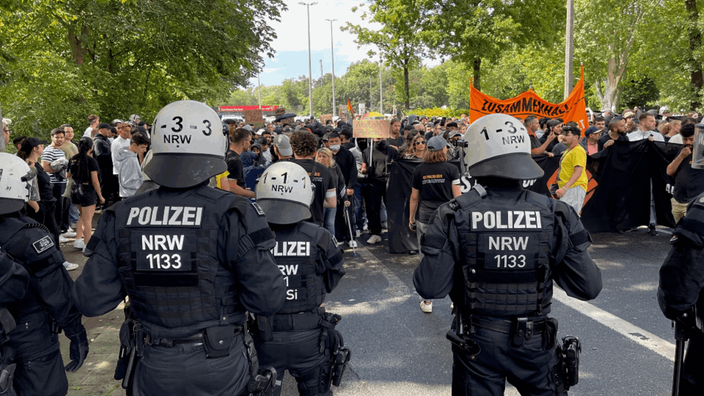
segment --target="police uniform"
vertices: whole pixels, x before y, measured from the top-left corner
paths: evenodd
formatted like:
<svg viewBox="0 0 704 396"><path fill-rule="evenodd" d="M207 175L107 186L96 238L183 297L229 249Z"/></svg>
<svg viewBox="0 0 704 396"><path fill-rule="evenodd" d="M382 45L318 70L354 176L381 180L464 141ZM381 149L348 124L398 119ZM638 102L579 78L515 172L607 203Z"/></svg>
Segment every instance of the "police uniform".
<svg viewBox="0 0 704 396"><path fill-rule="evenodd" d="M330 396L333 377L334 354L342 346L342 337L334 328L340 317L326 312L322 307L326 294L332 292L345 273L343 266L343 253L329 231L318 225L303 220L310 216L308 209L313 197L310 180L305 169L294 163L277 163L267 169L256 189L257 200L265 211L271 227L276 235L276 244L272 251L287 286L286 300L282 309L275 316L267 318L258 316L256 322L255 341L261 365L275 367L279 383L283 379L284 371L288 370L296 378L300 395L308 396L321 395ZM282 392L279 385L273 393L277 396Z"/></svg>
<svg viewBox="0 0 704 396"><path fill-rule="evenodd" d="M12 315L6 307L18 301L25 295L29 281L29 275L21 264L18 263L0 249L0 273L2 276L0 279L0 395L12 396L16 395L13 385L13 378L16 367L14 360L14 350L9 346L8 339L8 334L14 330L16 323Z"/></svg>
<svg viewBox="0 0 704 396"><path fill-rule="evenodd" d="M9 340L7 344L14 351L16 366L13 384L19 395L40 395L44 396L65 395L69 386L65 371L76 371L83 363L88 352L88 343L85 329L81 322L81 314L76 308L71 297L72 280L63 266L64 258L47 228L33 220L19 214L28 198L28 183L29 166L19 158L6 153L0 153L0 213L0 250L23 266L30 277L29 287L24 295L16 294L17 300L3 305L9 311L17 326L8 333ZM61 329L71 341L70 352L71 362L64 368L57 335ZM3 285L3 294L12 292L13 287ZM10 274L18 275L16 268L3 276Z"/></svg>
<svg viewBox="0 0 704 396"><path fill-rule="evenodd" d="M262 210L244 198L207 186L208 179L226 169L223 157L225 142L217 113L200 102L180 101L166 106L156 117L152 142L153 158L145 168L146 175L163 187L124 200L105 211L87 247L88 263L73 289L81 311L88 316L98 316L112 310L128 295L134 321L133 341L138 357L130 388L134 395L238 395L244 392L250 379L249 364L245 354L243 331L246 311L262 315L271 315L280 309L284 301L285 285L270 250L276 245Z"/></svg>
<svg viewBox="0 0 704 396"><path fill-rule="evenodd" d="M660 307L665 316L673 320L679 320L685 312L689 312L694 306L700 321L704 315L704 298L701 298L704 286L704 194L700 194L689 204L686 215L678 224L673 233L672 247L660 271L660 282L657 296ZM704 335L701 328L690 328L687 332L689 341L684 363L680 385L680 396L704 394L704 381L701 376L704 371Z"/></svg>
<svg viewBox="0 0 704 396"><path fill-rule="evenodd" d="M530 159L530 143L521 122L505 115L490 115L476 121L465 135L478 140L470 143L467 158L471 173L487 188L480 186L439 207L423 239L421 247L424 257L414 274L414 284L419 294L426 299L441 299L449 293L454 304L456 316L451 333L462 342L453 342L453 395L503 395L506 379L523 395L566 395L564 374L558 366L556 347L557 321L546 316L550 313L553 279L571 296L583 300L595 299L602 287L600 271L586 251L592 241L574 210L558 201L523 189L518 181L541 176L543 171Z"/></svg>

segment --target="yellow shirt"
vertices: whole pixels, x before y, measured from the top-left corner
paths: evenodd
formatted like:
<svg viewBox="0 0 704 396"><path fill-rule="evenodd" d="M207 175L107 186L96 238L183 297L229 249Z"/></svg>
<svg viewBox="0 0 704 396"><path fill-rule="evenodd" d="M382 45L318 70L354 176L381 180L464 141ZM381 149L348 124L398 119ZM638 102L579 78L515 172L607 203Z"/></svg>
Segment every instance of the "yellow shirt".
<svg viewBox="0 0 704 396"><path fill-rule="evenodd" d="M561 189L567 183L574 173L576 166L582 167L582 172L580 176L570 188L577 186L581 186L587 192L588 180L586 169L586 153L583 147L577 144L577 146L564 152L560 164L560 171L558 185Z"/></svg>
<svg viewBox="0 0 704 396"><path fill-rule="evenodd" d="M222 184L221 186L222 180L222 179L227 177L229 174L228 170L216 176L217 188L222 189Z"/></svg>

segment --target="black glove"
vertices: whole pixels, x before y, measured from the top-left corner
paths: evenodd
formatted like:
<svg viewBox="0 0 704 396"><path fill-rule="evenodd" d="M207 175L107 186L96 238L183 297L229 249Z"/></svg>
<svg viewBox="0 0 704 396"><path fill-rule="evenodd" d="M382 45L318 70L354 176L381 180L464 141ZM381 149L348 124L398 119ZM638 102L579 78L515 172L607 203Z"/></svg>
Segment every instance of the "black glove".
<svg viewBox="0 0 704 396"><path fill-rule="evenodd" d="M71 341L70 346L70 356L71 362L64 368L68 372L75 372L82 366L89 351L89 346L86 332L84 328L81 332L66 337Z"/></svg>

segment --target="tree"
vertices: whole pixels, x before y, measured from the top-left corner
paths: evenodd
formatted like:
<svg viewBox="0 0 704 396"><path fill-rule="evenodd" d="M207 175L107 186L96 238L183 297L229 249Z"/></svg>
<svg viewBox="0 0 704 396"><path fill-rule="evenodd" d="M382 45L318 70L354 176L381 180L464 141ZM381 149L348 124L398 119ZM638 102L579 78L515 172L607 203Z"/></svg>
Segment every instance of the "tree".
<svg viewBox="0 0 704 396"><path fill-rule="evenodd" d="M410 109L410 92L409 71L419 65L420 59L426 52L420 37L421 29L417 19L422 16L421 1L415 0L375 0L369 7L368 11L362 11L361 19L381 24L381 28L377 31L349 23L341 29L357 35L356 42L360 45L372 44L377 47L380 55L386 65L402 70L404 86L402 97L406 110ZM370 58L375 55L374 51L369 51ZM355 12L360 9L354 6L351 11Z"/></svg>
<svg viewBox="0 0 704 396"><path fill-rule="evenodd" d="M104 119L123 118L134 112L148 119L167 103L181 99L194 99L212 104L226 98L235 86L244 86L263 64L263 56L273 56L271 41L276 37L269 21L279 19L279 12L286 7L280 0L261 2L250 0L180 0L158 1L116 0L15 1L1 13L0 53L17 59L16 64L5 64L8 76L0 90L0 97L12 97L6 108L19 119L16 128L29 130L32 124L44 132L64 122L85 124L85 117L94 111ZM58 102L66 108L55 109ZM248 23L231 23L234 19Z"/></svg>
<svg viewBox="0 0 704 396"><path fill-rule="evenodd" d="M534 46L549 42L564 31L565 4L563 0L530 0L516 1L494 0L462 0L448 1L420 0L419 8L424 11L424 17L419 19L422 26L420 36L424 43L443 57L449 57L472 68L474 85L477 89L481 89L481 67L484 60L492 62L500 58L504 52L515 46L520 47Z"/></svg>

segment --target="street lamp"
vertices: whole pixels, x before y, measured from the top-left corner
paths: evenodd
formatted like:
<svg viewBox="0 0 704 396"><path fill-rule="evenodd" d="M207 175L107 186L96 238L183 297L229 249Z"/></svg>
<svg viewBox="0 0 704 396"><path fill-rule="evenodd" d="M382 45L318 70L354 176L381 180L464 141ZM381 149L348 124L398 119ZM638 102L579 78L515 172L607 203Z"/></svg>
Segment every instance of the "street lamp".
<svg viewBox="0 0 704 396"><path fill-rule="evenodd" d="M309 114L312 119L313 115L313 110L312 89L312 73L311 54L311 50L310 27L310 6L316 5L317 2L308 3L302 2L297 3L303 5L307 7L308 32L308 44L309 66Z"/></svg>
<svg viewBox="0 0 704 396"><path fill-rule="evenodd" d="M335 83L334 60L334 52L333 29L333 22L338 19L325 19L330 22L331 30L331 47L332 69L332 105L333 109L332 113L333 119L336 115L336 108L335 87Z"/></svg>

